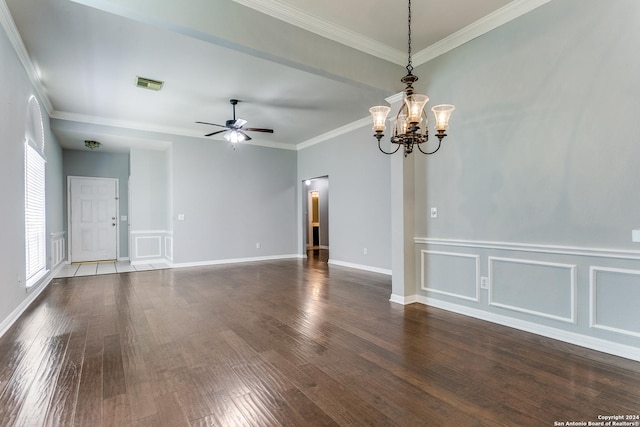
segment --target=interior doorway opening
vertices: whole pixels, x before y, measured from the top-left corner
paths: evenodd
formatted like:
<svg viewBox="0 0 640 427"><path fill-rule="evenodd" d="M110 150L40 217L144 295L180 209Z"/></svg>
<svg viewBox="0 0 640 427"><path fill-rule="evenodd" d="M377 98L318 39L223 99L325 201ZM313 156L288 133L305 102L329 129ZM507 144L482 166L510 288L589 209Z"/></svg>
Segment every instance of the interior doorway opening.
<svg viewBox="0 0 640 427"><path fill-rule="evenodd" d="M327 176L305 179L302 186L303 190L303 216L304 232L302 233L304 237L303 246L305 247L307 258L327 262L329 255L329 180Z"/></svg>

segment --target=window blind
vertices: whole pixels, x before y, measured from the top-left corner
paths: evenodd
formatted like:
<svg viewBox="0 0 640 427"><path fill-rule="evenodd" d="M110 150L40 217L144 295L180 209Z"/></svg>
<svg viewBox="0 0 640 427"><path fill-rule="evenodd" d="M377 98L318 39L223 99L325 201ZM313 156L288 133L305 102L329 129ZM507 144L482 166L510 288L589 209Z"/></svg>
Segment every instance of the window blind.
<svg viewBox="0 0 640 427"><path fill-rule="evenodd" d="M25 154L25 231L26 253L26 274L27 286L33 285L42 276L46 268L46 242L45 229L46 225L45 208L45 159L27 142Z"/></svg>

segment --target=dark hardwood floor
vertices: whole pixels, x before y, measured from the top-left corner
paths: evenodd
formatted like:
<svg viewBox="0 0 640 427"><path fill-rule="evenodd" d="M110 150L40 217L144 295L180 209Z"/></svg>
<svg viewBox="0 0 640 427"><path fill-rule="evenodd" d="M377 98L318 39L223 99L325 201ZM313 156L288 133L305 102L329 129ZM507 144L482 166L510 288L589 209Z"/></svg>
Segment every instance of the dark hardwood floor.
<svg viewBox="0 0 640 427"><path fill-rule="evenodd" d="M640 413L640 364L485 322L416 304L404 307L389 302L390 277L327 265L321 257L306 259L57 279L0 340L0 426L41 426L338 426L554 426L554 422L597 421L599 415L635 415Z"/></svg>

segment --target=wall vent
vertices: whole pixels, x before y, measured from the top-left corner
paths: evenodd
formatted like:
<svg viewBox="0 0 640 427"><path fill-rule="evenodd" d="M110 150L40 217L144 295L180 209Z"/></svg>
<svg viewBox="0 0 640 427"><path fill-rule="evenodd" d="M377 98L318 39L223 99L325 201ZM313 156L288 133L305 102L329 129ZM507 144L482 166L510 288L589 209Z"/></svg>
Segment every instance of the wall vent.
<svg viewBox="0 0 640 427"><path fill-rule="evenodd" d="M138 87L156 91L159 91L163 86L164 82L137 76L136 79L136 86Z"/></svg>

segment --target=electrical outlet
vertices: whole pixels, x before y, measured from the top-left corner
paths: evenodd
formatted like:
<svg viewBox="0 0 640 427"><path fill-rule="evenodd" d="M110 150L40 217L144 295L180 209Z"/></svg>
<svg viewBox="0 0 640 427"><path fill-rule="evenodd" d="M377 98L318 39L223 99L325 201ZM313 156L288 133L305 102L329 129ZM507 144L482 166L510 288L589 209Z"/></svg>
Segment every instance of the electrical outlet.
<svg viewBox="0 0 640 427"><path fill-rule="evenodd" d="M481 277L480 283L480 287L483 289L489 289L489 282L488 277Z"/></svg>
<svg viewBox="0 0 640 427"><path fill-rule="evenodd" d="M260 249L261 247L261 243L259 242L257 242L255 246L257 248L255 249Z"/></svg>
<svg viewBox="0 0 640 427"><path fill-rule="evenodd" d="M438 214L437 208L436 207L432 207L430 211L430 214L431 218L437 218Z"/></svg>
<svg viewBox="0 0 640 427"><path fill-rule="evenodd" d="M366 255L368 254L368 249L365 247L363 250L363 254Z"/></svg>

